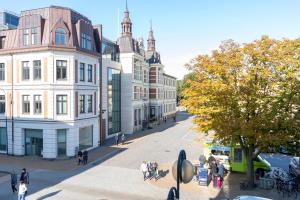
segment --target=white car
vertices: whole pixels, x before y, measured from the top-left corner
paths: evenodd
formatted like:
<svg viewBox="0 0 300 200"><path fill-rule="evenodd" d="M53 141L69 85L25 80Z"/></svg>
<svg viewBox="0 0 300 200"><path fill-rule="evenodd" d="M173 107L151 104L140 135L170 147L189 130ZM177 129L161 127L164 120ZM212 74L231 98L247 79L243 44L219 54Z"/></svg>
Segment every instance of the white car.
<svg viewBox="0 0 300 200"><path fill-rule="evenodd" d="M254 196L242 195L244 196L239 196L234 198L233 200L270 200L272 199L262 197Z"/></svg>
<svg viewBox="0 0 300 200"><path fill-rule="evenodd" d="M300 176L300 157L294 157L290 160L289 167L289 173L295 176Z"/></svg>

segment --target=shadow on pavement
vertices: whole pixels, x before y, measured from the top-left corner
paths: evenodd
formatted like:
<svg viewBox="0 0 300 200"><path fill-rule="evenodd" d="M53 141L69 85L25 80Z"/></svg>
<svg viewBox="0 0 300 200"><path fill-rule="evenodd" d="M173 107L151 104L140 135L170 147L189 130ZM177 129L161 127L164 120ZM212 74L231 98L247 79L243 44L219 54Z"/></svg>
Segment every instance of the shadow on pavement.
<svg viewBox="0 0 300 200"><path fill-rule="evenodd" d="M175 126L178 123L182 121L184 121L191 117L191 115L186 112L180 111L182 112L177 112L176 117L176 121L174 121L171 117L169 120L168 118L166 123L164 122L160 122L160 124L151 129L147 129L142 131L139 131L131 135L127 135L126 138L127 138L125 143L129 143L133 142L133 140L155 133L158 133Z"/></svg>
<svg viewBox="0 0 300 200"><path fill-rule="evenodd" d="M56 195L57 194L63 190L57 190L59 191L52 192L42 196L36 199L39 200L43 200Z"/></svg>
<svg viewBox="0 0 300 200"><path fill-rule="evenodd" d="M67 179L80 174L96 166L118 154L128 149L127 147L122 145L116 146L114 144L114 138L112 138L107 140L103 146L93 149L89 153L89 161L87 165L81 166L77 166L77 162L76 158L73 158L65 160L44 160L40 158L32 157L15 157L3 155L0 155L0 162L1 160L0 170L5 171L8 173L14 169L17 173L19 178L22 168L27 168L30 175L30 185L28 185L28 197L46 188L51 187L60 183ZM184 112L177 113L176 122L173 121L173 119L168 119L166 123L161 123L161 125L147 130L135 133L127 137L126 143L127 145L135 141L135 139L166 130L167 129L176 125L176 123L187 119L191 116L188 113ZM0 183L0 199L6 199L4 200L15 199L11 191L10 184L10 180ZM57 194L62 190L58 190L58 191L47 194L38 198L39 199L45 199ZM38 167L33 167L33 169L39 169L32 171L32 166L37 162ZM162 175L166 176L169 172L167 169ZM18 161L23 160L23 164L18 166ZM97 157L97 152L103 153L105 150L104 154L100 154ZM57 167L57 165L62 165L62 168ZM51 170L51 167L54 167L54 170Z"/></svg>

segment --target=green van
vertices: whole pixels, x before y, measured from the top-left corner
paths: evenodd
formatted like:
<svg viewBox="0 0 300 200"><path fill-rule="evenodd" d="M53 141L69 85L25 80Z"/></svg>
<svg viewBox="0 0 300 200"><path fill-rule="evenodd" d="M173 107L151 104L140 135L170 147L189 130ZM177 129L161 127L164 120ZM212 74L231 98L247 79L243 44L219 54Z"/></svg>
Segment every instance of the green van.
<svg viewBox="0 0 300 200"><path fill-rule="evenodd" d="M207 160L209 156L212 151L214 153L212 154L215 158L221 160L219 161L223 163L225 169L230 171L241 172L245 173L247 170L247 160L245 155L239 145L233 147L225 146L218 144L213 144L212 142L208 141L204 144L204 156L205 156ZM270 163L258 155L256 159L255 159L253 163L254 167L254 172L258 175L263 177L264 173L271 170L271 166Z"/></svg>

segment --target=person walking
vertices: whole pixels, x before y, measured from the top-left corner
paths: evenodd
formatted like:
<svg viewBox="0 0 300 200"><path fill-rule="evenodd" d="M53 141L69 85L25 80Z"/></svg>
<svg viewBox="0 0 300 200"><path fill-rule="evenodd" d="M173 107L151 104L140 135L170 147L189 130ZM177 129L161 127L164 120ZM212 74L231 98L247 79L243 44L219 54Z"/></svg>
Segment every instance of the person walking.
<svg viewBox="0 0 300 200"><path fill-rule="evenodd" d="M25 184L29 184L29 174L26 170L26 168L23 168L22 171L20 178L20 183L22 180Z"/></svg>
<svg viewBox="0 0 300 200"><path fill-rule="evenodd" d="M14 195L16 191L17 193L17 187L16 189L17 181L17 175L14 170L11 174L11 187Z"/></svg>
<svg viewBox="0 0 300 200"><path fill-rule="evenodd" d="M219 160L218 163L217 167L218 171L218 175L220 176L222 182L223 179L224 173L224 166Z"/></svg>
<svg viewBox="0 0 300 200"><path fill-rule="evenodd" d="M83 155L82 151L78 151L77 155L78 159L78 164L79 166L82 162L83 164Z"/></svg>
<svg viewBox="0 0 300 200"><path fill-rule="evenodd" d="M19 188L18 196L18 200L25 200L26 192L27 194L27 187L24 181L20 181Z"/></svg>
<svg viewBox="0 0 300 200"><path fill-rule="evenodd" d="M158 180L159 176L158 169L158 165L156 161L153 161L152 165L153 167L154 177L156 181Z"/></svg>
<svg viewBox="0 0 300 200"><path fill-rule="evenodd" d="M150 161L148 161L147 164L148 177L151 181L152 177L152 166Z"/></svg>
<svg viewBox="0 0 300 200"><path fill-rule="evenodd" d="M118 132L115 136L116 145L118 146L119 140L119 136Z"/></svg>
<svg viewBox="0 0 300 200"><path fill-rule="evenodd" d="M144 180L144 182L147 178L147 174L146 176L148 170L147 165L145 161L143 161L141 165L141 170L143 174Z"/></svg>
<svg viewBox="0 0 300 200"><path fill-rule="evenodd" d="M123 133L121 137L122 146L123 144L124 146L125 138L125 134Z"/></svg>
<svg viewBox="0 0 300 200"><path fill-rule="evenodd" d="M85 150L83 153L83 164L86 165L88 160L88 152Z"/></svg>

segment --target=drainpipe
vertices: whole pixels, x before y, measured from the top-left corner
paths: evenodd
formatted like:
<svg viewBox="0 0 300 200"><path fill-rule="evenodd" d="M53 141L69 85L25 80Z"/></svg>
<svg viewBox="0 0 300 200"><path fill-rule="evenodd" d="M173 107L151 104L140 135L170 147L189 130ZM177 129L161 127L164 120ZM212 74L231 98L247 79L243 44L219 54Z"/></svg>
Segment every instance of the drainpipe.
<svg viewBox="0 0 300 200"><path fill-rule="evenodd" d="M14 157L14 109L13 105L14 99L14 75L13 60L13 55L14 54L10 53L12 66L11 65L12 69L11 78L12 82L11 87L11 103L10 101L11 107L11 114L12 126L11 131L12 129L12 154Z"/></svg>
<svg viewBox="0 0 300 200"><path fill-rule="evenodd" d="M103 141L101 140L106 138L105 137L101 138L102 134L107 134L105 133L101 133L103 129L102 117L103 113L102 106L102 25L100 25L99 32L100 30L99 36L100 34L100 46L99 51L100 49L99 67L99 108L100 106L99 111L100 111L99 114L99 147L102 143L103 145L105 141Z"/></svg>

